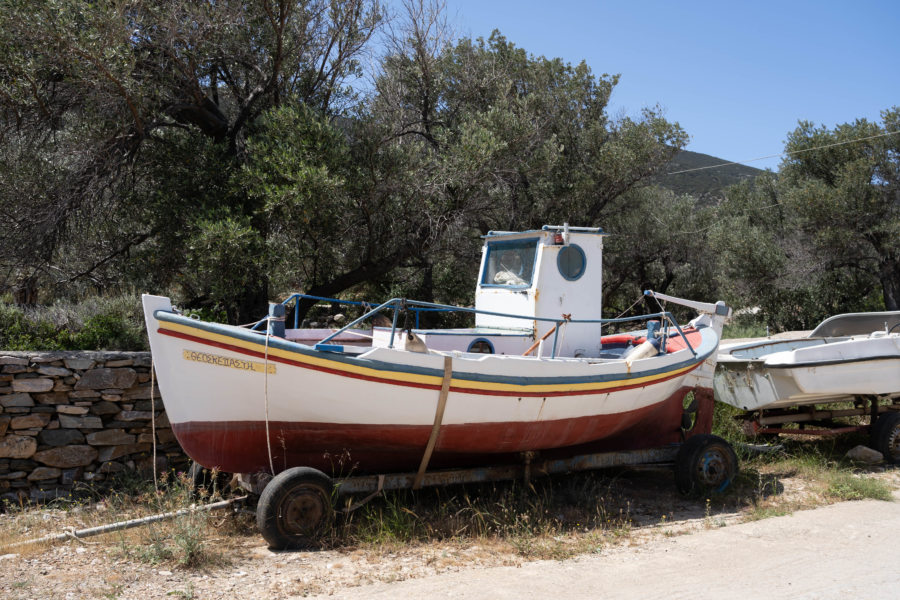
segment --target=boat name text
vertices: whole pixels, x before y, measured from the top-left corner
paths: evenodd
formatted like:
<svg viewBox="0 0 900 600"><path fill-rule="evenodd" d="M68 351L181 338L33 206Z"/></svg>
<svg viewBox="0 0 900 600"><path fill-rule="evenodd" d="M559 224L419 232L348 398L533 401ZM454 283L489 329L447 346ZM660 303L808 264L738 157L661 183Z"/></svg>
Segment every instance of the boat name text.
<svg viewBox="0 0 900 600"><path fill-rule="evenodd" d="M199 362L241 370L259 372L264 372L267 365L269 374L276 374L276 365L272 363L266 364L262 362L233 358L184 349L183 352L183 358L190 361Z"/></svg>

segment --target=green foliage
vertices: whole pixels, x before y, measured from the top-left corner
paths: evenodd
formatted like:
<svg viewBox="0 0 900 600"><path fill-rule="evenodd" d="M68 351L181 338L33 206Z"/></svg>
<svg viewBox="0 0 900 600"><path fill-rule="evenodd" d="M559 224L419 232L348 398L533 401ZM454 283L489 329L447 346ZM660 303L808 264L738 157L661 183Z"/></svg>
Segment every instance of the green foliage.
<svg viewBox="0 0 900 600"><path fill-rule="evenodd" d="M116 298L95 298L80 304L58 303L51 306L26 309L5 302L0 302L0 349L17 351L34 350L144 350L148 349L142 314L137 295Z"/></svg>

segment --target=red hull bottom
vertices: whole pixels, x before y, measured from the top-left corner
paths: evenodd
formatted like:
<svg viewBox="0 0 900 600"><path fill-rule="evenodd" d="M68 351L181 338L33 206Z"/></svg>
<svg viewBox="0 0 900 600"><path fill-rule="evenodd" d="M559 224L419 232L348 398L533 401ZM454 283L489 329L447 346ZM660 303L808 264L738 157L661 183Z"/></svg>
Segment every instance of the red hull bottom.
<svg viewBox="0 0 900 600"><path fill-rule="evenodd" d="M270 422L268 440L265 422L190 422L173 425L173 430L186 453L202 466L232 473L270 472L269 445L275 472L297 466L310 466L335 476L370 473L407 472L417 470L432 430L431 426L365 425L286 422ZM653 406L626 413L547 422L505 423L485 423L442 426L428 469L476 467L522 462L521 451L538 450L542 458L557 458L585 453L655 448L682 441L685 435L709 432L712 421L712 390L694 389L699 405L695 426L686 434L681 431L684 396L692 389L681 388L666 400Z"/></svg>

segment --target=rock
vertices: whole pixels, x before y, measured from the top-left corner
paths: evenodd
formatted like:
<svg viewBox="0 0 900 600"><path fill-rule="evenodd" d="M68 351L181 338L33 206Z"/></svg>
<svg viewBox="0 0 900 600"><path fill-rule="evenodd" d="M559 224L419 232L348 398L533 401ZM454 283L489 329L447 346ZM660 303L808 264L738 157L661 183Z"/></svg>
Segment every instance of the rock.
<svg viewBox="0 0 900 600"><path fill-rule="evenodd" d="M76 468L63 470L60 476L60 483L63 485L73 485L77 480L82 479L84 471L80 466Z"/></svg>
<svg viewBox="0 0 900 600"><path fill-rule="evenodd" d="M131 444L116 446L102 447L99 451L98 460L102 462L111 461L126 455L149 451L152 447L151 444L144 443L142 444Z"/></svg>
<svg viewBox="0 0 900 600"><path fill-rule="evenodd" d="M95 365L95 361L88 359L64 359L64 363L67 368L73 370L78 370L85 371L91 369Z"/></svg>
<svg viewBox="0 0 900 600"><path fill-rule="evenodd" d="M131 368L96 368L85 372L82 378L78 382L75 387L76 390L103 390L112 388L119 389L126 389L132 387L136 381L137 377L136 371Z"/></svg>
<svg viewBox="0 0 900 600"><path fill-rule="evenodd" d="M153 413L149 411L128 411L122 410L116 417L117 420L126 422L142 420L149 420L153 418Z"/></svg>
<svg viewBox="0 0 900 600"><path fill-rule="evenodd" d="M2 438L5 434L11 421L11 416L0 416L0 438Z"/></svg>
<svg viewBox="0 0 900 600"><path fill-rule="evenodd" d="M46 429L38 434L38 439L41 444L49 446L61 446L77 444L82 444L86 441L84 435L76 429L62 429L48 430Z"/></svg>
<svg viewBox="0 0 900 600"><path fill-rule="evenodd" d="M881 462L884 458L882 453L862 445L859 445L847 452L846 456L852 460L869 464L873 464Z"/></svg>
<svg viewBox="0 0 900 600"><path fill-rule="evenodd" d="M66 377L72 375L72 371L68 369L62 367L46 366L42 366L37 369L38 374L54 377Z"/></svg>
<svg viewBox="0 0 900 600"><path fill-rule="evenodd" d="M73 399L96 398L100 397L102 395L98 392L93 390L76 390L77 391L73 391L67 394L68 397Z"/></svg>
<svg viewBox="0 0 900 600"><path fill-rule="evenodd" d="M33 437L14 435L8 435L0 440L0 458L14 458L23 459L32 457L35 453L37 449L37 440Z"/></svg>
<svg viewBox="0 0 900 600"><path fill-rule="evenodd" d="M49 466L63 468L69 468L89 465L97 458L98 452L96 448L86 445L67 445L38 452L34 454L34 460Z"/></svg>
<svg viewBox="0 0 900 600"><path fill-rule="evenodd" d="M0 365L19 365L26 366L29 364L29 360L26 358L15 357L9 356L0 356Z"/></svg>
<svg viewBox="0 0 900 600"><path fill-rule="evenodd" d="M15 430L19 429L42 428L48 424L50 420L50 415L45 413L33 413L28 415L16 417L11 420L10 427Z"/></svg>
<svg viewBox="0 0 900 600"><path fill-rule="evenodd" d="M33 397L41 404L50 404L57 405L69 403L69 397L67 393L63 392L50 392L52 393L37 394Z"/></svg>
<svg viewBox="0 0 900 600"><path fill-rule="evenodd" d="M47 378L32 378L28 379L15 379L10 383L14 392L37 393L51 391L54 387L54 380Z"/></svg>
<svg viewBox="0 0 900 600"><path fill-rule="evenodd" d="M26 478L27 474L25 471L14 471L0 477L1 478L7 480L14 480Z"/></svg>
<svg viewBox="0 0 900 600"><path fill-rule="evenodd" d="M88 407L81 406L63 405L59 405L56 409L58 413L70 415L86 415L89 411Z"/></svg>
<svg viewBox="0 0 900 600"><path fill-rule="evenodd" d="M121 407L109 401L101 401L93 404L90 408L90 413L97 415L106 415L117 414L121 409Z"/></svg>
<svg viewBox="0 0 900 600"><path fill-rule="evenodd" d="M61 414L59 416L60 427L64 428L79 429L102 429L103 425L102 421L99 417L93 416L76 416Z"/></svg>
<svg viewBox="0 0 900 600"><path fill-rule="evenodd" d="M105 365L108 368L125 367L132 366L134 363L133 359L127 358L128 359L108 360Z"/></svg>
<svg viewBox="0 0 900 600"><path fill-rule="evenodd" d="M86 435L86 442L91 445L96 446L107 446L129 444L135 443L136 437L135 435L126 434L123 429L108 429Z"/></svg>
<svg viewBox="0 0 900 600"><path fill-rule="evenodd" d="M126 391L125 396L126 400L147 400L154 398L158 401L160 398L160 393L158 387L152 387L148 386L134 388Z"/></svg>
<svg viewBox="0 0 900 600"><path fill-rule="evenodd" d="M62 472L60 469L52 467L38 467L26 478L30 481L39 481L56 479L60 476Z"/></svg>
<svg viewBox="0 0 900 600"><path fill-rule="evenodd" d="M29 393L14 393L8 395L0 396L0 403L4 408L17 407L30 407L34 406L34 402Z"/></svg>
<svg viewBox="0 0 900 600"><path fill-rule="evenodd" d="M27 366L19 365L4 365L0 371L5 374L15 374L27 372L28 370Z"/></svg>
<svg viewBox="0 0 900 600"><path fill-rule="evenodd" d="M125 470L125 466L123 464L116 462L106 462L101 465L100 470L99 468L100 473L104 473L108 474L121 472Z"/></svg>

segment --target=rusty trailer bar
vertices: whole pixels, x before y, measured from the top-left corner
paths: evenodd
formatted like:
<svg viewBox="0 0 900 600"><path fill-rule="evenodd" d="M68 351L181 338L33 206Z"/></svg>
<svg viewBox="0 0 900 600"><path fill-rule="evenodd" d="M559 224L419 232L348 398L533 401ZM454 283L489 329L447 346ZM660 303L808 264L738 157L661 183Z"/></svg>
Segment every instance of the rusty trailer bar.
<svg viewBox="0 0 900 600"><path fill-rule="evenodd" d="M421 479L421 486L437 486L521 479L528 480L532 477L621 466L643 466L650 465L664 467L673 465L680 446L676 444L659 448L580 455L565 459L543 460L536 461L528 456L523 464L506 465L465 469L441 470L426 472ZM339 494L376 493L385 490L412 488L416 480L417 473L403 473L367 476L352 476L336 480L335 486Z"/></svg>

